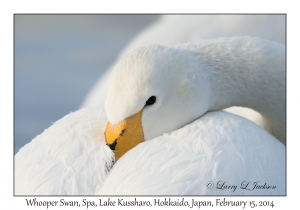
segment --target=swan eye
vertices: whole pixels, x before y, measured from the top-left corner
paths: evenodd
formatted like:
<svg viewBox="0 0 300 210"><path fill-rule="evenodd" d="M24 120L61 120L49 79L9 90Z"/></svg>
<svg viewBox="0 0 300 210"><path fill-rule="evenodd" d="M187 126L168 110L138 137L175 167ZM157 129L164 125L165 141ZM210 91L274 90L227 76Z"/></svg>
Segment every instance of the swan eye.
<svg viewBox="0 0 300 210"><path fill-rule="evenodd" d="M147 100L145 105L148 106L146 105L151 105L155 103L156 99L156 97L154 96L152 96Z"/></svg>

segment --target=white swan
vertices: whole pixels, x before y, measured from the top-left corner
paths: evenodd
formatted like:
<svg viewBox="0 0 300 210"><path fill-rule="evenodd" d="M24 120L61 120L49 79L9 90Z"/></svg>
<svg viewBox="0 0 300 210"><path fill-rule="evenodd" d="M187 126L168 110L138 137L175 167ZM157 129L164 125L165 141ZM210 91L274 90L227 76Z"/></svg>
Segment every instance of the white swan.
<svg viewBox="0 0 300 210"><path fill-rule="evenodd" d="M284 146L257 126L245 119L236 117L232 114L212 113L179 131L177 137L176 131L168 136L163 136L155 140L146 142L133 149L116 163L106 183L105 179L111 164L113 156L104 142L103 135L106 121L103 109L84 109L67 116L55 124L19 151L15 158L16 174L16 194L90 194L103 192L118 172L130 175L128 179L134 181L131 171L146 159L145 164L151 163L151 157L157 152L159 158L165 162L165 169L160 172L162 181L170 176L167 172L171 170L177 171L185 169L187 163L199 165L200 157L208 156L201 165L203 178L198 178L199 170L190 175L181 173L177 180L183 183L179 188L169 186L167 193L172 189L183 190L180 194L196 193L213 194L221 194L225 191L197 191L190 189L193 184L202 188L204 178L211 174L215 175L213 181L225 179L236 185L247 174L247 180L253 178L265 182L267 177L272 177L272 181L266 184L276 185L278 191L237 191L237 194L285 194L284 173L285 173ZM266 116L266 121L271 128L279 128L273 135L281 137L285 121L284 46L279 44L255 38L241 37L212 40L170 48L156 45L139 49L127 56L117 64L111 75L110 84L106 105L106 112L110 122L106 128L107 140L118 158L127 150L134 147L126 138L140 142L184 126L208 111L239 104L256 109ZM157 142L173 142L173 137L186 143L178 144L175 152L188 142L187 150L182 150L181 160L169 156L157 148ZM157 163L154 168L142 168L139 181L153 182L146 173L152 174L151 169L157 169ZM142 191L138 188L128 189L127 193L158 194L162 191L149 190L149 186ZM120 180L114 179L121 187L125 185L123 177L119 176ZM117 187L106 192L121 193ZM203 167L213 162L217 167ZM137 160L141 161L135 166L129 167ZM144 135L136 137L136 130ZM233 177L231 171L240 172ZM195 133L183 134L195 129ZM266 150L260 156L256 152ZM196 152L199 156L188 156ZM218 133L210 132L217 128ZM202 125L209 121L208 127ZM125 146L124 152L120 146ZM194 127L200 126L199 131ZM220 170L227 173L220 174ZM258 166L252 165L259 162ZM279 175L274 175L274 170ZM195 146L195 150L189 149ZM192 167L188 170L196 169Z"/></svg>

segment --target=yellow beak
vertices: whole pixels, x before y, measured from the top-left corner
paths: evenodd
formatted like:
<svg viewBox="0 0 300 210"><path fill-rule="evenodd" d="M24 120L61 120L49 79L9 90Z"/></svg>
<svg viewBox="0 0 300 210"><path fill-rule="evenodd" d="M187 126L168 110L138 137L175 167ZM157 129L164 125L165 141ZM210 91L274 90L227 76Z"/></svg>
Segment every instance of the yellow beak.
<svg viewBox="0 0 300 210"><path fill-rule="evenodd" d="M141 120L142 116L143 109L134 115L124 120L117 125L112 125L109 121L107 124L105 134L106 141L108 145L115 153L115 158L118 159L128 151L140 143L144 141L144 137Z"/></svg>

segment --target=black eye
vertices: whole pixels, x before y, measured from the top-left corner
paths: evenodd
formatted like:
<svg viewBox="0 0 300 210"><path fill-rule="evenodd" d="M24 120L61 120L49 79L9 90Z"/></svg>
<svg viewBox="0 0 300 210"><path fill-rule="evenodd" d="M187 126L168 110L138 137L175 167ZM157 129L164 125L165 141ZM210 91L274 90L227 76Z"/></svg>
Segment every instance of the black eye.
<svg viewBox="0 0 300 210"><path fill-rule="evenodd" d="M154 96L152 96L147 100L145 105L151 105L155 103L156 99L156 97Z"/></svg>

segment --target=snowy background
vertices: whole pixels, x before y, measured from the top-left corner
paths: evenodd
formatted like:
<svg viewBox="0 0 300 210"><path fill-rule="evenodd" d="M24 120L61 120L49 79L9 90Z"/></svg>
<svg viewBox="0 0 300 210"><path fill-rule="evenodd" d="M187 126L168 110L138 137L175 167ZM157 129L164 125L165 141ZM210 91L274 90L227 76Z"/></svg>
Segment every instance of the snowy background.
<svg viewBox="0 0 300 210"><path fill-rule="evenodd" d="M117 57L122 48L142 29L157 19L158 15L14 15L14 151L15 153L23 146L35 137L40 134L53 123L67 114L78 109L83 101L85 97L101 75Z"/></svg>

